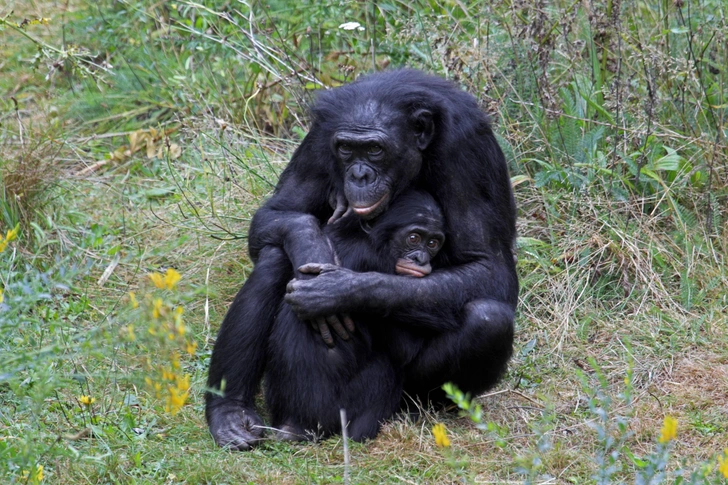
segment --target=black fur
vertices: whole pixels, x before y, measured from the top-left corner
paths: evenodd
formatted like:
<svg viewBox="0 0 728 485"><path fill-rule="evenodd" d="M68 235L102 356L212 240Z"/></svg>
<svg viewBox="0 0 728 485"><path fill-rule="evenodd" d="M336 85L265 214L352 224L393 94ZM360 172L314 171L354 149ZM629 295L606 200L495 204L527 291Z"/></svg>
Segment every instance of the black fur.
<svg viewBox="0 0 728 485"><path fill-rule="evenodd" d="M355 315L356 330L347 341L331 348L324 343L319 333L296 317L289 305L283 302L270 334L266 378L266 403L271 414L273 427L285 431L284 438L308 438L315 434L324 436L341 431L339 408L346 409L349 436L356 441L376 436L382 422L392 416L399 407L402 389L402 366L392 361L387 345L393 324L380 315ZM343 266L358 272L373 271L394 274L397 260L405 256L410 248L405 247L405 234L415 230L425 238L443 234L443 216L432 197L425 193L409 191L396 199L390 208L370 224L364 225L358 217L351 216L324 228ZM429 257L421 264L429 264Z"/></svg>
<svg viewBox="0 0 728 485"><path fill-rule="evenodd" d="M358 312L385 315L405 330L401 342L394 338L390 357L404 366L404 390L425 401L443 382L452 381L475 395L494 385L504 371L511 354L518 286L513 255L516 210L505 160L488 121L473 97L447 81L409 69L372 75L353 83L321 94L312 110L312 127L282 175L273 196L256 213L249 232L249 252L258 266L227 311L213 352L208 383L214 389L225 383L224 396L208 393L206 413L212 435L219 444L245 450L260 439L253 399L269 355L265 349L282 295L301 320ZM301 275L296 269L307 263L333 264L335 258L320 227L332 214L331 195L345 194L347 203L365 218L376 217L409 186L431 193L444 212L447 242L439 258L439 267L427 278L408 278L382 273L356 273L344 268L324 271L319 276ZM293 275L297 280L285 287Z"/></svg>

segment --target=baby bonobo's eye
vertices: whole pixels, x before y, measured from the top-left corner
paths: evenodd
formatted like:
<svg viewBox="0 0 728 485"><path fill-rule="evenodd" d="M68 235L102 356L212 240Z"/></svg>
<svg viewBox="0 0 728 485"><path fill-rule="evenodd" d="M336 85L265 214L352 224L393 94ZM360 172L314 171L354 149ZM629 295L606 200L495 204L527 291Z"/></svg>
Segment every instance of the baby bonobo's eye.
<svg viewBox="0 0 728 485"><path fill-rule="evenodd" d="M437 250L439 247L439 241L434 239L432 239L427 242L427 247L432 250Z"/></svg>
<svg viewBox="0 0 728 485"><path fill-rule="evenodd" d="M419 234L415 233L410 233L407 238L407 242L411 245L416 245L420 243L421 242L421 238Z"/></svg>

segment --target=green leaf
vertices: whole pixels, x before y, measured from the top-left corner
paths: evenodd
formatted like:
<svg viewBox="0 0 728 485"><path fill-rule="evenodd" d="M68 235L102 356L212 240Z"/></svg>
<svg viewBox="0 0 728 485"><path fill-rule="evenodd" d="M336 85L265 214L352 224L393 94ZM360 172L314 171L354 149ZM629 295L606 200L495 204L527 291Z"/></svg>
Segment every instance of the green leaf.
<svg viewBox="0 0 728 485"><path fill-rule="evenodd" d="M161 188L154 188L146 190L144 194L146 198L151 199L162 198L174 193L174 187L163 187Z"/></svg>
<svg viewBox="0 0 728 485"><path fill-rule="evenodd" d="M664 147L667 153L667 154L660 158L650 164L653 170L657 170L676 171L680 169L681 162L684 160L674 149L668 147Z"/></svg>

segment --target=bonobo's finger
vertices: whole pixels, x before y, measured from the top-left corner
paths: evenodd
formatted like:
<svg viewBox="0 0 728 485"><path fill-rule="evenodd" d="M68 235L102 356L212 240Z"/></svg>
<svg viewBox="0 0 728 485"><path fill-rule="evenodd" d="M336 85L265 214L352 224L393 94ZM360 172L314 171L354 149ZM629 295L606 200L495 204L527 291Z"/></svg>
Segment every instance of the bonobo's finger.
<svg viewBox="0 0 728 485"><path fill-rule="evenodd" d="M342 317L343 322L345 326L349 333L350 334L354 333L356 329L355 326L353 319L347 314L343 314Z"/></svg>
<svg viewBox="0 0 728 485"><path fill-rule="evenodd" d="M319 274L323 269L324 264L318 263L308 263L299 267L298 270L300 273L307 274Z"/></svg>
<svg viewBox="0 0 728 485"><path fill-rule="evenodd" d="M348 205L346 198L342 195L337 195L335 202L335 209L333 214L330 218L327 223L332 224L338 222L344 215L348 214L351 210ZM334 201L329 201L332 206L334 205Z"/></svg>
<svg viewBox="0 0 728 485"><path fill-rule="evenodd" d="M332 224L335 225L352 214L354 213L353 208L349 207L348 207L344 213L334 220L333 217L329 219L328 224Z"/></svg>
<svg viewBox="0 0 728 485"><path fill-rule="evenodd" d="M325 318L329 326L331 326L338 336L344 340L349 340L349 335L341 323L336 315L332 315Z"/></svg>
<svg viewBox="0 0 728 485"><path fill-rule="evenodd" d="M324 318L317 318L316 322L318 326L318 329L324 341L330 348L334 348L334 341L329 328Z"/></svg>
<svg viewBox="0 0 728 485"><path fill-rule="evenodd" d="M295 291L295 289L296 279L293 279L289 281L286 288L286 293L291 293Z"/></svg>
<svg viewBox="0 0 728 485"><path fill-rule="evenodd" d="M298 270L300 273L307 274L318 274L326 272L334 271L340 268L340 267L334 264L322 263L308 263L299 267Z"/></svg>

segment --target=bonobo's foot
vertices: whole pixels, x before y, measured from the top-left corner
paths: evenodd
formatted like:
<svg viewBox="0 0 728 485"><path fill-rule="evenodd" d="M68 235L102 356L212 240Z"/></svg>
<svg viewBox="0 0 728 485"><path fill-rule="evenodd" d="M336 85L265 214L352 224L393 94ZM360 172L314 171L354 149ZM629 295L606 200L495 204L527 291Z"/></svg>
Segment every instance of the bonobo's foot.
<svg viewBox="0 0 728 485"><path fill-rule="evenodd" d="M306 441L307 438L303 429L294 425L290 424L283 424L276 430L275 434L275 438L280 441Z"/></svg>
<svg viewBox="0 0 728 485"><path fill-rule="evenodd" d="M223 402L207 409L207 414L209 429L215 441L219 446L240 451L246 451L257 444L262 440L264 428L262 420L252 408L245 408L234 402Z"/></svg>

